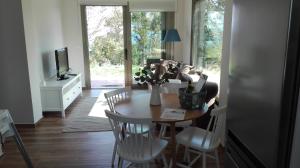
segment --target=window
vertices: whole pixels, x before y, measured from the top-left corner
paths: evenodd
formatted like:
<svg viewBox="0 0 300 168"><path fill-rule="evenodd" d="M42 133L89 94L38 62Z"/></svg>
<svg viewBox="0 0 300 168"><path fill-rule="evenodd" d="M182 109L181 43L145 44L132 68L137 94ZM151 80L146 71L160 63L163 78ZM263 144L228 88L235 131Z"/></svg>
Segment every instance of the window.
<svg viewBox="0 0 300 168"><path fill-rule="evenodd" d="M132 56L133 64L136 65L141 65L143 66L147 58L160 58L161 56L161 13L159 12L132 12L131 17L131 26L132 34L131 32L132 40Z"/></svg>
<svg viewBox="0 0 300 168"><path fill-rule="evenodd" d="M193 21L192 29L193 33L192 46L192 62L197 68L202 70L209 77L208 80L213 82L220 83L220 71L222 48L223 31L224 19L224 0L195 0L193 7L193 14L192 23Z"/></svg>
<svg viewBox="0 0 300 168"><path fill-rule="evenodd" d="M132 12L131 15L131 30L132 52L132 69L133 77L136 72L138 72L139 68L144 66L148 58L149 59L161 58L161 54L162 50L161 48L162 44L161 37L161 22L162 18L161 16L161 12ZM137 83L133 79L134 84Z"/></svg>

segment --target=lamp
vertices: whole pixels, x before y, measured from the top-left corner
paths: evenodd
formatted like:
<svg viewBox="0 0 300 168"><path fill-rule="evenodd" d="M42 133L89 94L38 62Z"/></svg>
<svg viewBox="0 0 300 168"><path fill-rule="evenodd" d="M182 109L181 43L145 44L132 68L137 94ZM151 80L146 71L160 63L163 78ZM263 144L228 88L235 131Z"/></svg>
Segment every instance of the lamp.
<svg viewBox="0 0 300 168"><path fill-rule="evenodd" d="M181 40L181 39L177 30L175 29L170 29L168 30L167 30L164 40L164 42L172 42L172 47L171 51L172 51L171 55L171 59L174 59L174 42L180 42Z"/></svg>

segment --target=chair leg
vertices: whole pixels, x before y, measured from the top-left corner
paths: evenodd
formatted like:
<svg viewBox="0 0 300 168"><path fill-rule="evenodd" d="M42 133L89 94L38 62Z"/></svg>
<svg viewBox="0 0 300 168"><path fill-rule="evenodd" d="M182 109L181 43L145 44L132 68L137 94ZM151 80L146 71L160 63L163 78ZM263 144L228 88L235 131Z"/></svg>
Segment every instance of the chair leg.
<svg viewBox="0 0 300 168"><path fill-rule="evenodd" d="M111 164L112 164L113 167L114 165L114 164L116 153L117 143L115 140L114 146L112 158Z"/></svg>
<svg viewBox="0 0 300 168"><path fill-rule="evenodd" d="M202 160L203 158L202 163L202 168L206 168L206 153L204 151L203 153Z"/></svg>
<svg viewBox="0 0 300 168"><path fill-rule="evenodd" d="M119 157L118 168L122 168L123 166L123 160L124 159L120 158Z"/></svg>
<svg viewBox="0 0 300 168"><path fill-rule="evenodd" d="M185 146L184 155L184 159L183 157L184 162L187 162L188 152L188 148L189 147Z"/></svg>
<svg viewBox="0 0 300 168"><path fill-rule="evenodd" d="M167 127L167 126L164 127L163 136L164 138L166 135Z"/></svg>
<svg viewBox="0 0 300 168"><path fill-rule="evenodd" d="M23 158L24 159L26 163L28 168L33 168L33 165L31 160L26 150L25 149L24 145L20 136L14 124L15 123L10 123L10 127L14 133L14 136L13 137L21 154L22 154Z"/></svg>
<svg viewBox="0 0 300 168"><path fill-rule="evenodd" d="M189 150L189 147L185 146L185 150L183 159L185 163L186 162L190 163L191 162L190 158L190 154L188 150Z"/></svg>
<svg viewBox="0 0 300 168"><path fill-rule="evenodd" d="M217 168L220 168L220 163L219 158L218 149L216 149L215 152L215 156L216 160Z"/></svg>
<svg viewBox="0 0 300 168"><path fill-rule="evenodd" d="M189 163L191 162L190 152L189 153L187 148L187 161ZM187 147L188 148L188 147Z"/></svg>
<svg viewBox="0 0 300 168"><path fill-rule="evenodd" d="M166 158L164 154L161 154L161 155L163 162L164 168L167 168L168 166L168 164Z"/></svg>
<svg viewBox="0 0 300 168"><path fill-rule="evenodd" d="M162 125L161 126L159 136L159 138L161 138L165 136L166 128L166 126Z"/></svg>
<svg viewBox="0 0 300 168"><path fill-rule="evenodd" d="M173 166L172 162L173 164L172 160L171 158L169 166L167 167L172 168Z"/></svg>

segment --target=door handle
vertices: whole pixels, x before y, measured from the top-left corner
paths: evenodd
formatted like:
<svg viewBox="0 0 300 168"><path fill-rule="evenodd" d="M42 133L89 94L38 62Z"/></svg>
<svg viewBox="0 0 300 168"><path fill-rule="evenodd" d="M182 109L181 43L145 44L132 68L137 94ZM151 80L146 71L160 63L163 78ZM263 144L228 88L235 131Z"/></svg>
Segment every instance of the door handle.
<svg viewBox="0 0 300 168"><path fill-rule="evenodd" d="M124 50L125 58L126 61L128 58L128 49L126 47Z"/></svg>

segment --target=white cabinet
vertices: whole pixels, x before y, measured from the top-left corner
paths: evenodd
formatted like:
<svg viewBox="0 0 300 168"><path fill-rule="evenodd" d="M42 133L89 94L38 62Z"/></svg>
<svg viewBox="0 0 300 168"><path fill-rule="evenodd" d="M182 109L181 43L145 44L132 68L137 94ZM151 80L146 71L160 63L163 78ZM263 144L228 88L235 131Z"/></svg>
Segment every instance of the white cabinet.
<svg viewBox="0 0 300 168"><path fill-rule="evenodd" d="M41 91L42 107L43 111L53 112L54 111L59 111L62 113L62 117L65 117L65 110L78 96L82 94L81 77L80 73L75 76L69 76L69 79L65 80L61 80L57 81L56 77L52 78L44 83L41 87Z"/></svg>

